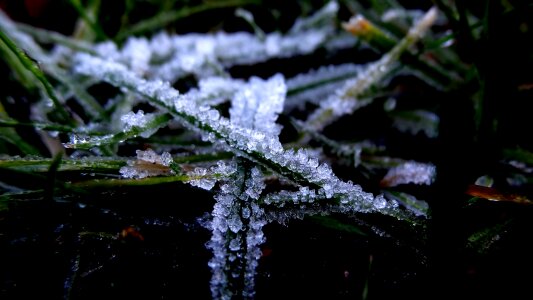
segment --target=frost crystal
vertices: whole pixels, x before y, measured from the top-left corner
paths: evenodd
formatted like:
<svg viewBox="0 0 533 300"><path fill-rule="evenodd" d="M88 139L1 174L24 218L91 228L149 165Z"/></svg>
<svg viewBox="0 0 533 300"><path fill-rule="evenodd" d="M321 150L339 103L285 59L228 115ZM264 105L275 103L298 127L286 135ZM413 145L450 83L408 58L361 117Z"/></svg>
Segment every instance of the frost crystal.
<svg viewBox="0 0 533 300"><path fill-rule="evenodd" d="M281 129L275 122L278 116L282 111L287 89L282 75L278 74L265 81L256 77L252 77L247 85L241 88L235 95L232 100L232 106L230 110L230 119L232 124L247 128L251 128L265 133L277 136Z"/></svg>
<svg viewBox="0 0 533 300"><path fill-rule="evenodd" d="M396 186L402 184L410 184L408 183L430 185L433 181L435 177L436 173L436 168L434 165L430 164L421 163L413 161L408 161L390 169L380 183L384 186Z"/></svg>
<svg viewBox="0 0 533 300"><path fill-rule="evenodd" d="M139 150L136 151L137 156L137 160L130 160L127 162L127 166L122 167L119 171L124 178L135 178L140 179L153 176L168 175L173 174L173 172L169 167L173 160L169 152L165 152L160 155L156 154L151 148L145 151Z"/></svg>
<svg viewBox="0 0 533 300"><path fill-rule="evenodd" d="M236 167L233 165L228 165L221 161L219 161L216 166L211 167L207 169L205 168L197 167L192 171L186 174L191 178L187 182L192 185L206 190L210 190L214 187L216 183L219 178L227 178L231 175L236 172Z"/></svg>
<svg viewBox="0 0 533 300"><path fill-rule="evenodd" d="M264 241L264 235L261 228L266 224L263 209L255 202L264 187L262 172L257 168L247 169L243 165L240 170L232 174L232 178L223 185L220 192L215 196L216 202L212 215L213 219L211 223L213 234L208 246L213 252L213 257L208 264L212 268L211 291L214 299L230 299L234 297L246 299L253 299L255 277L257 262L261 255L260 246Z"/></svg>
<svg viewBox="0 0 533 300"><path fill-rule="evenodd" d="M136 113L130 112L124 115L120 119L124 125L123 130L124 132L129 131L134 127L142 128L146 127L148 123L154 120L154 115L150 114L144 115L144 111L140 110ZM141 136L147 138L156 132L158 128L154 128L152 129L146 130L140 133Z"/></svg>

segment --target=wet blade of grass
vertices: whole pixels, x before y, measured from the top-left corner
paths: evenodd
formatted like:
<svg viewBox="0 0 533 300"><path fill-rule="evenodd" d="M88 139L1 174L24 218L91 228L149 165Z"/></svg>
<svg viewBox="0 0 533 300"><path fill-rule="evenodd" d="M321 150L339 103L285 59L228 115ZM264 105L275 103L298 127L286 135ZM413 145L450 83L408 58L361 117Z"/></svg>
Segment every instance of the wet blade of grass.
<svg viewBox="0 0 533 300"><path fill-rule="evenodd" d="M16 56L7 46L3 41L0 41L0 54L2 58L8 65L15 75L16 80L23 86L28 90L34 90L37 86L34 79L35 79L32 73L28 71Z"/></svg>
<svg viewBox="0 0 533 300"><path fill-rule="evenodd" d="M73 122L68 113L63 106L61 102L55 92L54 88L48 80L43 72L35 61L31 58L10 39L7 34L0 30L0 39L17 58L23 66L35 76L37 80L41 83L45 93L52 101L55 107L57 112L63 121L71 125Z"/></svg>
<svg viewBox="0 0 533 300"><path fill-rule="evenodd" d="M0 24L5 32L10 32L14 42L20 48L24 48L35 57L35 60L30 57L32 61L39 61L37 68L42 69L41 73L45 73L65 86L73 94L75 99L93 119L98 120L105 118L107 115L102 106L86 90L82 85L68 75L65 70L60 67L57 61L52 60L48 55L38 44L34 42L31 35L19 29L25 25L15 23L5 16L0 13ZM21 79L25 75L30 77L23 82L25 86L29 84L36 86L33 82L37 81L25 65L21 63L15 63L20 60L12 58L10 63ZM77 41L63 36L59 34L28 26L25 26L27 31L37 36L43 35L67 40L72 43ZM59 99L68 99L60 93L55 92L55 97ZM83 51L83 52L94 53L94 51ZM3 51L7 53L12 51Z"/></svg>
<svg viewBox="0 0 533 300"><path fill-rule="evenodd" d="M83 188L114 188L128 186L142 186L157 185L166 183L181 182L186 182L192 179L190 176L184 175L178 175L174 176L152 177L140 179L96 179L72 183L72 187Z"/></svg>
<svg viewBox="0 0 533 300"><path fill-rule="evenodd" d="M68 171L91 172L117 172L121 167L126 165L127 159L119 159L99 158L93 157L95 158L69 159L64 159L58 169L59 172ZM52 162L52 159L28 159L0 160L0 168L5 168L32 173L37 173L46 172L49 168Z"/></svg>
<svg viewBox="0 0 533 300"><path fill-rule="evenodd" d="M14 145L19 148L19 149L23 154L36 155L40 154L39 150L27 142L22 138L19 135L13 128L6 128L1 126L5 119L9 119L9 117L3 106L0 101L0 138Z"/></svg>

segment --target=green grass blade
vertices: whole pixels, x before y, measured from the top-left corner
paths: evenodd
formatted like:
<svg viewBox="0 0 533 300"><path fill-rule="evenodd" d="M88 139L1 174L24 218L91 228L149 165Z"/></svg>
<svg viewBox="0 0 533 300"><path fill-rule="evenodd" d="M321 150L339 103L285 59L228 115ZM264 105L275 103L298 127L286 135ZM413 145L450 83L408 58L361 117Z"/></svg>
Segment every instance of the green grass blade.
<svg viewBox="0 0 533 300"><path fill-rule="evenodd" d="M7 34L0 30L0 39L8 48L18 59L25 68L32 73L41 84L44 89L45 94L52 100L56 109L62 120L68 123L72 123L73 122L56 94L52 85L47 79L45 75L36 62L31 58L10 39Z"/></svg>
<svg viewBox="0 0 533 300"><path fill-rule="evenodd" d="M83 7L82 3L78 0L69 0L69 2L75 9L83 20L91 29L96 35L98 39L103 40L109 40L109 37L106 35L104 31L98 23L97 21L93 20L93 18L85 7ZM99 1L93 4L97 11L99 6Z"/></svg>
<svg viewBox="0 0 533 300"><path fill-rule="evenodd" d="M162 114L154 117L151 121L147 122L145 127L132 126L131 129L116 133L117 134L110 134L102 136L90 137L85 139L81 139L74 137L72 141L63 145L67 148L84 149L88 150L95 147L99 147L107 145L111 145L121 143L129 139L134 138L138 136L145 131L159 128L163 126L173 118L170 114Z"/></svg>
<svg viewBox="0 0 533 300"><path fill-rule="evenodd" d="M10 119L1 102L0 103L0 138L14 145L19 148L22 153L32 155L36 155L40 154L39 150L30 144L25 141L20 136L13 128L8 128L2 127L2 123L3 123L5 119Z"/></svg>
<svg viewBox="0 0 533 300"><path fill-rule="evenodd" d="M133 25L129 28L118 33L114 39L119 42L124 40L130 36L147 32L163 28L169 24L201 12L223 8L241 6L249 4L255 4L259 2L255 0L230 0L228 1L216 1L204 3L204 4L192 7L185 7L176 11L165 11L151 18L145 20Z"/></svg>

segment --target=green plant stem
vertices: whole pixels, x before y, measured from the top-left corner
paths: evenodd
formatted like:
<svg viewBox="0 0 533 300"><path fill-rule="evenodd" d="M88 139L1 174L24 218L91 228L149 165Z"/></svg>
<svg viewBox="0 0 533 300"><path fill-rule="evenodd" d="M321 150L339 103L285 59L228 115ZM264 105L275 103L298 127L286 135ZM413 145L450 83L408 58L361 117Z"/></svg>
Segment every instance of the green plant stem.
<svg viewBox="0 0 533 300"><path fill-rule="evenodd" d="M10 143L18 147L23 154L37 155L39 154L39 150L30 144L25 141L13 128L2 128L2 123L4 118L9 119L9 116L5 110L3 105L0 101L0 137Z"/></svg>
<svg viewBox="0 0 533 300"><path fill-rule="evenodd" d="M84 149L88 150L97 147L121 143L129 139L134 138L146 131L149 130L161 127L171 120L172 116L169 114L160 114L153 119L149 122L144 127L132 126L131 129L119 132L120 133L105 135L106 136L91 137L86 139L78 142L65 143L64 146L67 148Z"/></svg>
<svg viewBox="0 0 533 300"><path fill-rule="evenodd" d="M110 158L92 157L78 159L68 158L64 158L58 168L58 172L67 172L71 171L82 172L97 172L116 173L122 167L127 165L127 158ZM20 171L37 173L46 172L52 163L52 159L34 158L4 158L0 159L0 168L12 169ZM235 155L231 152L215 152L217 153L199 154L173 157L173 164L185 164L223 160L232 158Z"/></svg>
<svg viewBox="0 0 533 300"><path fill-rule="evenodd" d="M180 182L186 182L192 179L191 177L186 175L176 175L174 176L150 177L139 179L95 179L73 183L71 185L74 187L87 189L88 188L113 188L127 186L142 186L155 185L167 183Z"/></svg>
<svg viewBox="0 0 533 300"><path fill-rule="evenodd" d="M90 45L85 43L61 34L57 32L51 31L44 29L35 27L27 24L21 23L15 23L16 26L20 31L32 36L37 40L43 43L57 44L62 45L69 48L73 50L79 51L95 55L97 54Z"/></svg>
<svg viewBox="0 0 533 300"><path fill-rule="evenodd" d="M70 118L69 113L65 109L54 91L53 87L47 79L45 75L34 60L32 59L22 50L0 29L0 39L15 55L26 69L30 71L41 83L44 88L44 90L50 99L52 100L57 111L63 120L64 121L70 124L74 123Z"/></svg>
<svg viewBox="0 0 533 300"><path fill-rule="evenodd" d="M114 39L115 41L120 42L124 40L130 36L161 28L169 24L179 20L205 11L223 8L241 6L248 4L254 4L259 2L256 0L229 0L227 1L218 1L208 2L198 6L181 8L180 10L174 11L165 11L151 18L145 20L133 25L131 25L129 29L119 32Z"/></svg>
<svg viewBox="0 0 533 300"><path fill-rule="evenodd" d="M45 123L35 122L27 123L23 122L19 122L15 120L9 119L0 119L0 127L29 127L48 131L69 132L75 132L76 130L75 128L70 126L58 124Z"/></svg>
<svg viewBox="0 0 533 300"><path fill-rule="evenodd" d="M82 3L78 0L69 0L70 4L74 7L80 16L85 22L96 34L98 38L104 40L108 40L110 39L105 33L98 23L88 14L86 9L82 6Z"/></svg>

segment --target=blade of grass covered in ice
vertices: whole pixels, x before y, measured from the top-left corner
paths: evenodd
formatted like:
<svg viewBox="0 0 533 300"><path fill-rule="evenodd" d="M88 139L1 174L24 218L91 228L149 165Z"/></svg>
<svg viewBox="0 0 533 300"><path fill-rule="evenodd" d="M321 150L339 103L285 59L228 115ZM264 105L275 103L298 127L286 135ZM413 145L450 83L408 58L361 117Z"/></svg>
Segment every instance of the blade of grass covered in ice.
<svg viewBox="0 0 533 300"><path fill-rule="evenodd" d="M208 264L212 271L211 284L211 291L213 299L226 299L226 297L244 299L253 299L255 292L255 277L258 260L261 256L261 251L259 247L265 240L264 234L262 229L266 222L263 209L256 202L265 187L263 175L258 167L252 167L248 161L241 158L232 162L230 178L222 182L220 190L215 196L216 203L213 209L212 219L209 225L213 235L207 245L213 252L213 256Z"/></svg>
<svg viewBox="0 0 533 300"><path fill-rule="evenodd" d="M412 211L417 215L428 216L430 209L428 203L425 201L418 199L412 195L406 193L390 190L386 190L384 193L387 198L396 200L397 201L407 208Z"/></svg>
<svg viewBox="0 0 533 300"><path fill-rule="evenodd" d="M96 55L96 52L92 49L91 45L81 40L77 40L54 31L52 31L36 27L23 23L15 23L16 26L20 31L32 36L38 41L42 43L46 43L50 44L61 45L73 50L84 52Z"/></svg>
<svg viewBox="0 0 533 300"><path fill-rule="evenodd" d="M343 24L344 29L351 33L382 53L390 51L398 42L395 38L359 14L350 19L349 21ZM417 55L408 51L404 51L401 56L398 57L402 62L414 69L420 71L423 75L428 77L439 86L444 88L449 86L455 79L447 73L447 72L437 65L424 60L424 59Z"/></svg>
<svg viewBox="0 0 533 300"><path fill-rule="evenodd" d="M317 189L322 199L335 199L332 201L342 201L354 211L370 212L374 211L402 218L401 213L388 203L379 199L379 205L373 206L374 196L369 193L363 192L360 186L341 181L326 164L319 164L318 160L309 156L305 150L291 151L285 151L278 138L274 136L232 124L217 111L205 106L198 107L196 101L187 94L181 95L166 82L158 81L148 81L141 78L121 64L81 53L75 59L75 72L94 78L98 78L122 89L130 90L146 98L152 104L166 110L185 125L202 134L204 138L214 143L220 143L227 146L238 154L258 163L297 183Z"/></svg>
<svg viewBox="0 0 533 300"><path fill-rule="evenodd" d="M316 70L313 70L307 73L300 74L287 80L287 95L292 96L314 88L348 79L354 77L364 69L362 65L348 64L341 64L343 65L329 66L322 67Z"/></svg>
<svg viewBox="0 0 533 300"><path fill-rule="evenodd" d="M89 157L83 158L64 158L58 169L59 172L70 172L74 171L79 172L117 173L121 167L126 166L128 159L124 158ZM47 158L27 156L23 158L19 157L0 157L0 168L12 169L27 172L42 173L48 170L52 160ZM232 152L214 152L216 153L197 154L178 156L174 156L172 159L174 163L179 165L184 164L189 164L203 162L209 162L229 159L234 156Z"/></svg>
<svg viewBox="0 0 533 300"><path fill-rule="evenodd" d="M36 62L31 58L10 39L7 34L4 33L3 28L1 28L0 33L0 39L15 55L26 69L30 71L41 84L46 95L51 99L55 106L56 110L64 122L72 124L73 122L68 113L63 106L61 102L57 96L53 87L47 79L45 75Z"/></svg>
<svg viewBox="0 0 533 300"><path fill-rule="evenodd" d="M169 114L159 114L148 121L142 126L131 126L130 128L114 134L109 134L102 136L89 136L85 137L80 135L75 134L71 136L71 141L63 144L66 148L81 149L89 150L95 147L122 143L127 140L138 136L148 131L154 131L166 125L173 117Z"/></svg>
<svg viewBox="0 0 533 300"><path fill-rule="evenodd" d="M184 7L178 10L164 11L151 18L139 22L139 23L131 25L126 29L120 32L115 36L114 41L120 42L131 36L155 30L159 30L170 24L179 20L205 11L223 8L235 7L260 3L256 0L229 0L225 1L217 1L209 2L193 7Z"/></svg>
<svg viewBox="0 0 533 300"><path fill-rule="evenodd" d="M194 172L185 173L181 172L178 173L179 166L177 164L178 158L173 159L174 169L176 170L175 174L171 174L160 176L150 176L142 178L132 178L110 179L93 179L84 181L80 181L70 184L74 187L87 189L88 188L120 187L125 186L138 186L155 185L178 182L189 183L194 181L209 180L214 182L225 178L226 174L216 172L203 174L198 174Z"/></svg>
<svg viewBox="0 0 533 300"><path fill-rule="evenodd" d="M337 94L332 96L325 101L321 102L321 106L309 116L306 122L306 126L319 130L323 129L324 127L343 115L350 114L360 107L368 103L361 103L358 99L368 88L385 77L392 68L393 65L398 62L401 55L411 46L420 39L433 23L437 16L437 12L436 8L431 8L409 31L406 36L395 45L390 51L383 55L381 59L368 65L365 70L359 73L356 79L348 81L342 89Z"/></svg>
<svg viewBox="0 0 533 300"><path fill-rule="evenodd" d="M94 49L99 52L99 56L125 64L139 74L145 74L150 79L158 79L174 83L179 79L191 75L201 79L205 79L216 74L221 77L227 77L225 69L238 65L250 65L276 58L287 58L297 55L304 55L309 54L326 45L332 37L337 36L334 18L322 27L283 34L278 32L267 33L264 42L253 34L246 32L237 32L229 33L220 31L203 34L194 33L179 35L172 35L165 32L159 32L150 39L129 37L122 48L120 49L110 42L97 45ZM299 28L298 24L305 24L308 19L313 19L315 15L305 18L301 18L295 21L293 28ZM339 7L335 5L328 5L329 9Z"/></svg>

